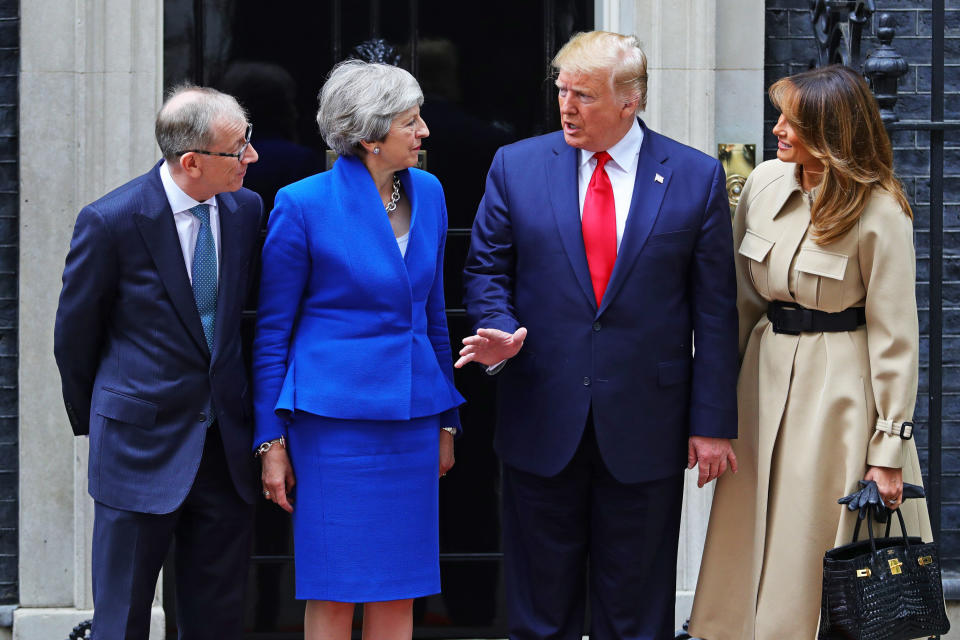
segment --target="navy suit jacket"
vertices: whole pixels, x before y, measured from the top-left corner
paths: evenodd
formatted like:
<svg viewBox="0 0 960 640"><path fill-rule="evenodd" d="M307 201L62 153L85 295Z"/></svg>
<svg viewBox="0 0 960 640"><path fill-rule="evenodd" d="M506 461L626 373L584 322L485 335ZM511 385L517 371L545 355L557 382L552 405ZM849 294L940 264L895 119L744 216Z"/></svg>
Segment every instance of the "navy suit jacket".
<svg viewBox="0 0 960 640"><path fill-rule="evenodd" d="M255 444L285 434L287 418L296 410L339 419L398 420L441 414L442 426L460 427L456 406L464 401L453 385L452 356L444 309L443 264L447 217L441 185L433 175L413 168L398 173L412 207L409 237L405 258L400 250L372 178L360 159L343 155L331 170L286 186L276 196L264 247L257 330L254 346L254 377L256 420Z"/></svg>
<svg viewBox="0 0 960 640"><path fill-rule="evenodd" d="M213 402L233 483L242 498L251 503L255 495L253 459L249 452L252 435L252 405L240 339L242 310L256 266L262 202L258 195L245 189L217 196L220 225L220 255L215 340L212 355L207 347L171 211L159 175L159 162L153 169L85 207L78 215L64 272L55 330L55 350L66 408L75 435L90 435L88 478L91 497L113 508L149 513L170 513L182 503L192 486L205 445L207 415Z"/></svg>
<svg viewBox="0 0 960 640"><path fill-rule="evenodd" d="M631 204L612 276L599 308L595 300L582 238L578 196L578 150L567 145L560 131L500 148L494 158L475 222L465 273L465 306L474 329L483 327L512 332L522 325L530 331L523 347L498 375L498 424L494 445L504 463L542 477L558 474L572 458L581 439L591 406L599 448L609 471L621 482L649 481L679 473L685 467L688 435L736 437L737 318L731 223L723 170L717 160L649 130L645 128Z"/></svg>

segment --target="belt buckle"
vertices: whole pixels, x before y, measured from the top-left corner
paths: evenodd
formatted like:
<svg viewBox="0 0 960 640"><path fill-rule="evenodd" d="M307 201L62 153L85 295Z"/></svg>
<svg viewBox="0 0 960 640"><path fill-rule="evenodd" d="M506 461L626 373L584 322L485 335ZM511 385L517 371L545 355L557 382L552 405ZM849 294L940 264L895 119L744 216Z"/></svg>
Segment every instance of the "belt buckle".
<svg viewBox="0 0 960 640"><path fill-rule="evenodd" d="M901 423L901 427L899 437L903 440L908 440L912 439L913 435L913 431L915 427L914 423L911 421L905 421ZM904 433L907 429L909 426L909 434L905 436Z"/></svg>
<svg viewBox="0 0 960 640"><path fill-rule="evenodd" d="M772 321L774 332L789 335L798 335L802 332L798 330L789 330L783 327L788 315L799 311L806 312L807 316L802 319L809 320L809 310L787 303L780 303L775 309L774 317Z"/></svg>

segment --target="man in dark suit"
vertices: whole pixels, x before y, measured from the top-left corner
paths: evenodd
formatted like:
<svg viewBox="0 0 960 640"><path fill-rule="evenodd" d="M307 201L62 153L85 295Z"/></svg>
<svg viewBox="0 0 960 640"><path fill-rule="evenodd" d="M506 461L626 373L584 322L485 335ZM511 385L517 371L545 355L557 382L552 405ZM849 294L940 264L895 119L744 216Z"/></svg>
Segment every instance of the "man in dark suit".
<svg viewBox="0 0 960 640"><path fill-rule="evenodd" d="M699 464L700 487L736 464L728 439L736 436L737 315L731 225L723 171L717 160L651 131L635 114L645 106L646 60L635 38L604 32L575 35L554 59L563 131L501 147L494 158L475 222L465 273L465 304L476 335L466 338L457 367L476 360L498 375L498 419L495 447L503 463L503 541L510 636L515 639L579 639L584 630L585 584L589 584L592 638L666 639L674 636L675 574L684 467Z"/></svg>
<svg viewBox="0 0 960 640"><path fill-rule="evenodd" d="M186 86L173 91L156 118L156 138L165 159L148 172L83 208L78 216L64 272L55 330L55 350L66 408L75 435L90 435L88 489L95 502L92 563L94 602L93 637L98 640L147 639L157 578L171 541L175 541L176 606L181 639L237 638L241 635L253 500L255 496L251 424L252 406L240 340L241 311L256 267L262 200L241 186L248 165L257 160L246 115L234 98L211 89Z"/></svg>

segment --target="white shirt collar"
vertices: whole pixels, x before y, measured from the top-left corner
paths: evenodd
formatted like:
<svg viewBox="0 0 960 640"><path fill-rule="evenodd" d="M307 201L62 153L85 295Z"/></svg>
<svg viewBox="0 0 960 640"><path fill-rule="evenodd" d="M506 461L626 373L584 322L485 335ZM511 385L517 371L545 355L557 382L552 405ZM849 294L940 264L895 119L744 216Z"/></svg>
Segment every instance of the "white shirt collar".
<svg viewBox="0 0 960 640"><path fill-rule="evenodd" d="M218 207L215 195L202 203L194 199L183 191L176 183L171 174L167 161L165 159L159 170L160 176L168 202L174 214L186 211L199 204L207 204L214 208Z"/></svg>
<svg viewBox="0 0 960 640"><path fill-rule="evenodd" d="M638 119L634 117L632 126L624 136L613 146L606 150L615 164L622 170L627 171L636 164L636 159L643 141L644 135ZM595 152L580 149L580 166L586 164L595 154Z"/></svg>

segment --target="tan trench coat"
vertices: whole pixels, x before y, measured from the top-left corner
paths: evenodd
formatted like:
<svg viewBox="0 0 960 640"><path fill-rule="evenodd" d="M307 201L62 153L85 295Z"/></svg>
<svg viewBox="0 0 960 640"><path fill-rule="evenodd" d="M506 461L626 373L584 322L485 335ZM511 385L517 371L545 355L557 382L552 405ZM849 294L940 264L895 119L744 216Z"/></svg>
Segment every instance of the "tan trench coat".
<svg viewBox="0 0 960 640"><path fill-rule="evenodd" d="M855 517L835 501L857 488L869 465L903 468L904 482L922 483L915 443L883 431L912 418L918 379L918 324L915 296L915 261L911 221L888 193L876 188L858 224L841 238L823 247L815 244L809 232L810 206L796 179L796 165L773 160L760 164L747 181L734 220L738 290L741 366L738 382L739 439L733 443L740 467L739 474L726 473L717 484L690 626L692 636L712 640L815 640L818 625L823 551L850 541ZM775 334L764 313L770 300L790 301L829 313L864 305L867 324L852 332ZM909 534L932 538L925 501L909 500L902 508Z"/></svg>

